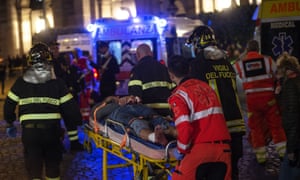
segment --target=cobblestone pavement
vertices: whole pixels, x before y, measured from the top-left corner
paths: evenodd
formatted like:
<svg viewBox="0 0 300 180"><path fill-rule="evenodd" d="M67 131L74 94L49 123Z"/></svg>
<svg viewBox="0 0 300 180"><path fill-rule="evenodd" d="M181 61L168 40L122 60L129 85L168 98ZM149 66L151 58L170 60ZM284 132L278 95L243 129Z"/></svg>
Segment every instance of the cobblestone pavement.
<svg viewBox="0 0 300 180"><path fill-rule="evenodd" d="M5 124L3 120L0 120L0 180L27 180L27 174L25 168L24 169L23 150L20 134L21 133L20 126L16 121L16 125L18 130L17 138L8 138L5 133ZM71 153L65 153L64 156L62 166L62 179L67 180L102 180L102 150L94 147L92 153L83 152ZM277 173L278 175L280 161L279 160L274 153L274 147L270 146L268 150L270 153L270 160L264 168L256 163L255 157L245 137L244 146L244 155L239 164L240 170L240 180L273 180L278 179ZM127 179L133 179L133 175L131 166L126 168L122 168L110 170L108 172L108 180ZM122 161L119 158L109 155L108 163L116 163ZM1 107L0 119L3 119L2 111L5 95L0 95L0 109ZM80 130L80 140L83 141L84 133ZM11 83L7 83L7 88L11 87Z"/></svg>

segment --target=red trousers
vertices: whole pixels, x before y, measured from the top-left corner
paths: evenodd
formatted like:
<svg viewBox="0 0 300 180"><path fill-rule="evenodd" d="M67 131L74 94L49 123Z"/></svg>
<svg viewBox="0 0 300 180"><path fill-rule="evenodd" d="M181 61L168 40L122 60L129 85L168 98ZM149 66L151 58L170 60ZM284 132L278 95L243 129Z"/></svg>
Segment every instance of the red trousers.
<svg viewBox="0 0 300 180"><path fill-rule="evenodd" d="M200 144L196 144L192 147L191 152L185 155L185 156L176 167L175 171L172 175L172 180L192 180L196 179L196 175L197 167L202 164L206 163L215 162L223 162L227 165L225 180L230 180L231 178L231 155L230 148L229 144L217 144L204 143Z"/></svg>
<svg viewBox="0 0 300 180"><path fill-rule="evenodd" d="M286 141L286 137L282 126L282 122L280 114L278 105L273 92L261 92L259 93L251 93L247 94L247 98L248 114L249 114L248 121L248 125L250 129L250 143L252 144L253 148L257 148L262 147L266 145L266 139L270 136L275 144Z"/></svg>

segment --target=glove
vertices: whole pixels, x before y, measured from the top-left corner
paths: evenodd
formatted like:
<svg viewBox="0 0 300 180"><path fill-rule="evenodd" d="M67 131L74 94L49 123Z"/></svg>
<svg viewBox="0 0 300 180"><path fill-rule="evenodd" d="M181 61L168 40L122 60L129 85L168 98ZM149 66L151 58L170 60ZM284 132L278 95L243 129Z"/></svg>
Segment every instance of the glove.
<svg viewBox="0 0 300 180"><path fill-rule="evenodd" d="M6 133L8 137L15 138L17 133L17 128L14 126L12 125L6 128Z"/></svg>
<svg viewBox="0 0 300 180"><path fill-rule="evenodd" d="M180 153L178 150L178 149L174 150L173 153L174 157L178 160L182 160L184 158L184 154Z"/></svg>
<svg viewBox="0 0 300 180"><path fill-rule="evenodd" d="M76 141L71 141L70 144L70 150L73 151L83 151L84 149L83 145L81 144L80 143L78 140L74 140Z"/></svg>

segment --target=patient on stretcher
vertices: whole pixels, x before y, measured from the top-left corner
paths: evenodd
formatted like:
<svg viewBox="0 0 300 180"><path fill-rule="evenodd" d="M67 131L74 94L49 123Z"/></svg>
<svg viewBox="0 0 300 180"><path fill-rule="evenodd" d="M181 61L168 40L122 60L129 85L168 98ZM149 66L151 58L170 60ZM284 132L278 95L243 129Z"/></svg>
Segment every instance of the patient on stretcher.
<svg viewBox="0 0 300 180"><path fill-rule="evenodd" d="M121 98L111 96L106 98L102 103L94 105L97 106L105 104L105 106L98 110L96 114L96 120L108 118L115 121L122 123L126 127L134 134L143 139L146 140L163 145L167 145L169 137L175 139L177 135L176 128L172 125L170 123L167 119L158 114L150 108L142 104L136 102L136 98L132 96L128 96ZM95 107L92 108L95 109Z"/></svg>

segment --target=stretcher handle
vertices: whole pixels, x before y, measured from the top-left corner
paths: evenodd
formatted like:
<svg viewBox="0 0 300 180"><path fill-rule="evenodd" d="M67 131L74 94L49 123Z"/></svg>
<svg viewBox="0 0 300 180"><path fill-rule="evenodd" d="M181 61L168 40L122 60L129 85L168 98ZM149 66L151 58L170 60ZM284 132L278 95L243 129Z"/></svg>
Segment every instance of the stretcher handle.
<svg viewBox="0 0 300 180"><path fill-rule="evenodd" d="M97 120L96 115L98 114L96 114L98 110L102 108L108 104L104 102L105 103L103 103L98 107L94 110L93 115L94 126L94 130L97 134L99 132L99 128L96 126L97 122Z"/></svg>
<svg viewBox="0 0 300 180"><path fill-rule="evenodd" d="M171 141L166 145L165 152L165 156L166 160L169 160L170 158L169 154L169 150L172 144L176 144L177 142L177 140L173 140Z"/></svg>
<svg viewBox="0 0 300 180"><path fill-rule="evenodd" d="M109 119L106 119L105 122L105 132L104 132L106 137L108 137L108 123L114 124L120 126L124 132L124 137L121 144L121 147L125 147L123 146L127 145L125 146L130 147L130 138L128 133L125 127L122 123Z"/></svg>

